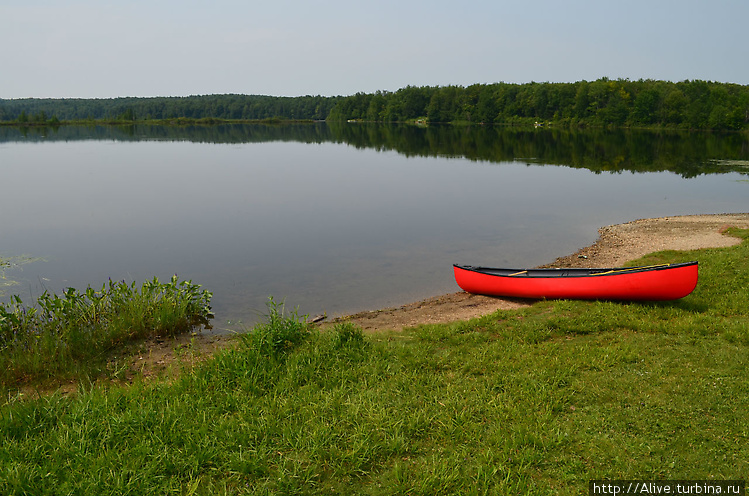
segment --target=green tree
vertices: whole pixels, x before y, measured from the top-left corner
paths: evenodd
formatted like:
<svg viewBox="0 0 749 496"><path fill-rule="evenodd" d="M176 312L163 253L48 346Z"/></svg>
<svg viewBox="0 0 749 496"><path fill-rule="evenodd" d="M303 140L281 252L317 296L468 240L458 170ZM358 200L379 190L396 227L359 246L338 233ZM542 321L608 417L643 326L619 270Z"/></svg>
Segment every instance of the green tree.
<svg viewBox="0 0 749 496"><path fill-rule="evenodd" d="M635 97L632 112L632 121L637 124L652 124L656 122L658 118L658 113L661 98L659 92L654 88L649 88L642 91Z"/></svg>
<svg viewBox="0 0 749 496"><path fill-rule="evenodd" d="M496 86L481 86L476 107L476 122L487 123L493 123L497 117L499 109L495 95Z"/></svg>
<svg viewBox="0 0 749 496"><path fill-rule="evenodd" d="M387 100L384 94L381 91L377 91L372 97L368 106L366 115L366 119L370 121L378 122L384 120L385 110L386 110Z"/></svg>
<svg viewBox="0 0 749 496"><path fill-rule="evenodd" d="M126 121L135 121L136 119L136 115L132 108L128 108L121 114L117 117L117 120Z"/></svg>
<svg viewBox="0 0 749 496"><path fill-rule="evenodd" d="M427 116L430 122L441 123L446 123L455 120L456 116L456 110L458 87L454 86L440 87L433 93L427 108Z"/></svg>
<svg viewBox="0 0 749 496"><path fill-rule="evenodd" d="M684 120L684 111L686 107L687 101L686 95L677 87L671 87L663 99L661 122L665 124L681 124Z"/></svg>
<svg viewBox="0 0 749 496"><path fill-rule="evenodd" d="M590 102L589 93L589 87L587 81L583 81L579 83L578 82L575 97L575 102L573 114L576 117L580 119L586 119L589 115Z"/></svg>

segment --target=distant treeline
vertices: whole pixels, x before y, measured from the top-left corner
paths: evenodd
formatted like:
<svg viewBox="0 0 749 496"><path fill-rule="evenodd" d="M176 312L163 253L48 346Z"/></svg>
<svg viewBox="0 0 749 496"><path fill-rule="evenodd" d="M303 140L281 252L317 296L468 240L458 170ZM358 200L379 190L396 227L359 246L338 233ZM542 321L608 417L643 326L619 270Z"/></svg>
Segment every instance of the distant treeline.
<svg viewBox="0 0 749 496"><path fill-rule="evenodd" d="M220 95L177 97L96 99L30 99L0 100L0 121L27 124L88 120L111 121L131 121L177 119L261 120L268 119L392 122L422 121L426 123L543 124L602 127L660 127L684 129L740 130L749 128L749 86L696 80L679 82L648 80L613 80L603 78L592 82L582 81L573 83L479 84L468 86L405 87L394 92L359 93L344 97L303 96L299 97L280 97L249 95Z"/></svg>
<svg viewBox="0 0 749 496"><path fill-rule="evenodd" d="M479 84L466 87L455 86L439 87L407 87L394 92L361 93L341 99L330 113L329 120L359 120L392 122L424 119L429 122L460 122L502 124L548 122L571 125L652 127L657 126L691 129L712 129L737 130L746 128L749 122L749 86L695 80L676 83L652 80L611 80L604 78L592 82L582 81L573 83Z"/></svg>
<svg viewBox="0 0 749 496"><path fill-rule="evenodd" d="M325 120L340 97L307 96L295 97L279 97L256 95L238 95L230 94L205 96L95 99L24 99L0 100L0 121L12 121L24 124L44 123L51 124L61 121L121 121L183 119L259 120L278 118L297 120Z"/></svg>

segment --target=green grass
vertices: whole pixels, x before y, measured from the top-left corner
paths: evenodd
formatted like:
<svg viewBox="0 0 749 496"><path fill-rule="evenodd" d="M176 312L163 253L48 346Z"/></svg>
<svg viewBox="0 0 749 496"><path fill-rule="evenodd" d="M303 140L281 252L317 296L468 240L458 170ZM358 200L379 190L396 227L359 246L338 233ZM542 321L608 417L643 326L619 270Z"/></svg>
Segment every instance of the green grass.
<svg viewBox="0 0 749 496"><path fill-rule="evenodd" d="M700 281L693 295L674 302L637 304L602 302L546 301L518 311L501 311L478 319L446 325L424 325L401 332L365 336L359 328L345 323L323 333L270 300L268 321L237 340L237 346L217 353L212 359L169 382L85 391L67 398L59 394L32 401L13 395L0 410L0 494L586 494L590 479L740 479L749 474L749 280L749 242L733 248L657 254L641 262L700 260ZM734 232L746 240L749 231Z"/></svg>
<svg viewBox="0 0 749 496"><path fill-rule="evenodd" d="M10 304L0 304L0 385L7 389L24 382L36 382L50 378L93 376L104 365L108 351L132 341L152 337L173 335L186 332L197 326L209 325L211 293L188 281L179 281L176 276L164 284L155 278L138 288L133 284L109 281L97 292L89 286L83 293L69 287L61 296L45 292L38 297L35 305L25 305L18 296L12 296Z"/></svg>

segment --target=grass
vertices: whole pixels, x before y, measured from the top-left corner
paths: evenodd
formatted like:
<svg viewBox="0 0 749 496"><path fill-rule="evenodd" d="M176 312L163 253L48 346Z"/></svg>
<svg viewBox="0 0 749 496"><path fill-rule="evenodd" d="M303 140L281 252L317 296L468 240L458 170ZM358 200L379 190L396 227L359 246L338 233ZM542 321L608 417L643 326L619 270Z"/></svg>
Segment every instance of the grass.
<svg viewBox="0 0 749 496"><path fill-rule="evenodd" d="M591 479L742 479L749 473L749 343L749 242L733 248L657 254L639 262L700 260L700 281L694 294L676 302L636 304L603 302L544 301L520 311L502 311L474 320L446 325L423 325L401 332L365 336L360 328L345 323L323 333L270 300L268 320L211 359L170 382L85 391L69 397L57 394L33 401L11 396L0 410L0 494L585 494ZM733 232L747 240L749 231Z"/></svg>
<svg viewBox="0 0 749 496"><path fill-rule="evenodd" d="M211 293L188 281L179 281L175 275L169 282L163 283L155 278L138 288L133 284L109 281L97 292L89 286L83 293L69 287L62 295L51 294L45 291L32 306L25 305L18 296L12 296L10 304L0 304L0 384L9 389L18 383L37 382L50 378L93 376L105 365L107 352L128 342L151 337L170 336L188 331L197 326L209 325Z"/></svg>

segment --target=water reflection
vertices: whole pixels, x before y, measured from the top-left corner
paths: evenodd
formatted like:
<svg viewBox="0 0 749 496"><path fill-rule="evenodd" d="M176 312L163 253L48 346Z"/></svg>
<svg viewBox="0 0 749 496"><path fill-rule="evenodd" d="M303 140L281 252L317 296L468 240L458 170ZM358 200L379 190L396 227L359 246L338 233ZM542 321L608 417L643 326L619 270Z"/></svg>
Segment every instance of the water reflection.
<svg viewBox="0 0 749 496"><path fill-rule="evenodd" d="M68 126L53 128L26 128L0 127L0 142L94 140L137 141L188 141L198 143L260 143L264 142L341 143L363 149L392 150L406 156L466 158L470 160L494 162L521 161L537 164L559 165L586 169L596 172L647 172L670 171L685 177L694 177L701 174L734 172L749 173L749 137L744 133L588 129L584 130L534 129L493 126L437 126L387 125L367 123L318 123L289 124L232 124L205 126L164 126L142 125L120 126Z"/></svg>

